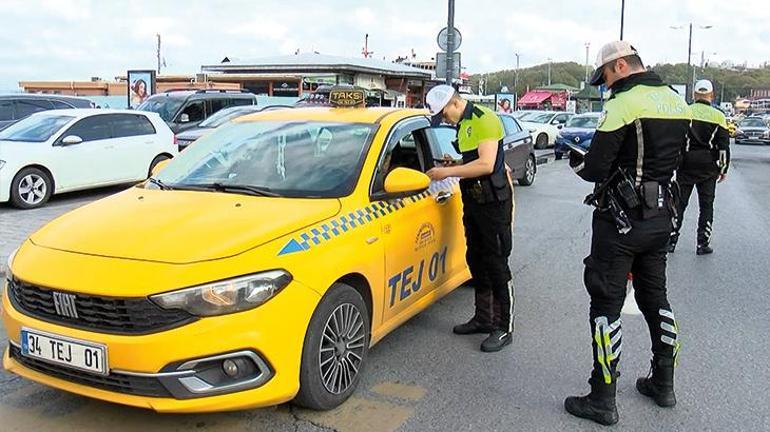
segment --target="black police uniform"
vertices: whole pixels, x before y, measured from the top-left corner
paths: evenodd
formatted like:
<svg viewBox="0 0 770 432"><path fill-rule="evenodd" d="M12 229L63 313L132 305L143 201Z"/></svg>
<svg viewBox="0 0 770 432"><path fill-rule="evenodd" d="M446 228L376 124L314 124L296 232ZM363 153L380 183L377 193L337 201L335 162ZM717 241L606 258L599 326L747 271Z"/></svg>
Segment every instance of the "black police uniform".
<svg viewBox="0 0 770 432"><path fill-rule="evenodd" d="M479 158L478 146L481 142L492 140L499 142L493 173L482 177L460 180L463 205L463 218L467 247L466 259L471 272L476 292L475 303L476 312L470 323L455 327L455 332L462 334L487 332L508 338L504 343L482 344L482 350L496 350L510 342L510 334L513 330L513 315L514 299L511 273L508 262L512 247L512 190L506 174L502 141L504 134L502 124L494 112L487 108L468 102L458 127L458 139L455 143L465 165Z"/></svg>
<svg viewBox="0 0 770 432"><path fill-rule="evenodd" d="M717 179L722 174L726 174L729 166L730 153L729 148L729 134L724 114L713 106L707 101L697 101L691 105L693 120L688 135L688 142L682 165L677 171L676 180L680 187L681 194L678 205L677 220L670 241L669 252L673 252L679 237L684 214L694 188L697 188L700 213L699 214L697 234L697 254L711 253L710 241L712 233L713 209Z"/></svg>
<svg viewBox="0 0 770 432"><path fill-rule="evenodd" d="M689 106L652 71L632 75L613 84L613 95L607 102L591 146L584 159L571 152L570 164L579 176L603 189L593 216L591 251L585 261L584 283L590 296L590 322L592 338L593 368L590 379L591 392L588 396L567 398L564 405L570 413L606 424L616 423L615 394L618 362L621 354L622 334L620 314L626 295L627 275L632 272L636 301L649 327L653 357L652 381L648 378L639 380L640 391L650 393L648 384L655 383L655 390L673 398L673 364L678 348L676 322L667 298L666 285L666 250L671 230L674 204L669 191L669 184L684 149L691 116Z"/></svg>

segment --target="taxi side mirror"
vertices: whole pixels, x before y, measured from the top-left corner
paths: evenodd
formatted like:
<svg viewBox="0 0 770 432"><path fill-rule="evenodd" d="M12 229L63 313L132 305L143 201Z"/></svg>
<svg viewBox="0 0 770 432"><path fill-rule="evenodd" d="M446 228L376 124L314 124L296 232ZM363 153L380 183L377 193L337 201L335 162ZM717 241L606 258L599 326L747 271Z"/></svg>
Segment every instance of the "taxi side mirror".
<svg viewBox="0 0 770 432"><path fill-rule="evenodd" d="M171 159L166 159L159 162L154 166L153 167L151 171L151 176L155 176L169 163Z"/></svg>
<svg viewBox="0 0 770 432"><path fill-rule="evenodd" d="M410 194L422 192L428 188L431 182L429 177L425 174L419 171L402 167L398 167L389 173L386 178L384 183L384 187L386 194L396 196L402 196Z"/></svg>

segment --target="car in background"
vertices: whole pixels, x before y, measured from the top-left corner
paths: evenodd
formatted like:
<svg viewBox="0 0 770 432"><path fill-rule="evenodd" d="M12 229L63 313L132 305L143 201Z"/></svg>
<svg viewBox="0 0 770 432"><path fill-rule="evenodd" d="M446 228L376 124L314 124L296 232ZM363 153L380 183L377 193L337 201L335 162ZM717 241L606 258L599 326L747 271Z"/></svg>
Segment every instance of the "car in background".
<svg viewBox="0 0 770 432"><path fill-rule="evenodd" d="M748 117L738 122L738 128L736 132L735 139L737 144L770 144L770 128L762 118L754 117Z"/></svg>
<svg viewBox="0 0 770 432"><path fill-rule="evenodd" d="M203 121L220 110L233 106L257 105L257 100L255 95L245 90L218 90L214 89L200 90L171 90L148 97L136 110L155 112L163 119L175 134L197 127Z"/></svg>
<svg viewBox="0 0 770 432"><path fill-rule="evenodd" d="M9 201L18 208L29 209L43 206L53 194L117 184L136 182L146 179L157 164L178 154L172 132L157 114L127 110L91 109L67 109L39 112L20 121L0 132L0 203Z"/></svg>
<svg viewBox="0 0 770 432"><path fill-rule="evenodd" d="M582 148L588 150L596 130L601 113L590 112L574 116L567 123L564 128L562 128L557 136L554 148L554 155L556 160L560 160L564 156L568 154L569 150L568 143Z"/></svg>
<svg viewBox="0 0 770 432"><path fill-rule="evenodd" d="M505 135L503 142L506 163L511 169L511 177L517 181L519 185L525 186L529 186L533 184L536 176L537 168L533 139L531 133L525 128L521 124L513 115L509 114L498 113L504 127Z"/></svg>
<svg viewBox="0 0 770 432"><path fill-rule="evenodd" d="M519 118L525 128L527 128L532 135L535 141L534 149L542 149L555 144L556 137L558 133L572 116L574 116L574 113L551 111L532 111Z"/></svg>
<svg viewBox="0 0 770 432"><path fill-rule="evenodd" d="M236 106L223 109L217 112L202 122L196 127L177 134L176 139L180 152L202 136L216 128L236 118L244 115L267 110L293 108L292 106L284 105L274 105L262 107L255 105L248 105L244 106Z"/></svg>
<svg viewBox="0 0 770 432"><path fill-rule="evenodd" d="M71 96L40 94L14 94L10 95L0 95L0 130L1 130L37 112L56 109L83 108L96 108L96 104L87 99Z"/></svg>
<svg viewBox="0 0 770 432"><path fill-rule="evenodd" d="M524 187L534 184L537 168L532 136L512 114L497 113L504 127L504 134L503 145L506 164L511 168L511 178ZM463 158L457 151L455 144L457 132L456 128L444 125L432 128L437 137L444 155L448 155L452 160L459 161Z"/></svg>

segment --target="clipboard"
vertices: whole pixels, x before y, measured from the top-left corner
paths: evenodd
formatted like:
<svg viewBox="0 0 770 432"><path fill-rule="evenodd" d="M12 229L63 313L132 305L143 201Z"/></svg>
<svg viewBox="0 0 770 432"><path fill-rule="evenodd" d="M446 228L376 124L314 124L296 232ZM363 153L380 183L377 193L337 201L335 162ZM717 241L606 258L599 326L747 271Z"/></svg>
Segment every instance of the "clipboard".
<svg viewBox="0 0 770 432"><path fill-rule="evenodd" d="M570 143L566 143L566 146L569 147L570 151L574 151L575 152L581 156L585 156L587 152L587 150L574 144Z"/></svg>

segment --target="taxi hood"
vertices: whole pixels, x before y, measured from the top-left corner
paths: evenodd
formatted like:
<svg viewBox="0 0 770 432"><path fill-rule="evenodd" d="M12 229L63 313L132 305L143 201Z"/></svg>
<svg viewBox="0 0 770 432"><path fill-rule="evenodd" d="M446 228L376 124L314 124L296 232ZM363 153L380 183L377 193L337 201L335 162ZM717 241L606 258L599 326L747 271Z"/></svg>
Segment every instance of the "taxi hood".
<svg viewBox="0 0 770 432"><path fill-rule="evenodd" d="M109 257L179 264L203 261L233 256L336 215L341 207L339 200L256 197L244 195L187 191L167 191L132 188L126 191L79 208L56 219L32 235L31 241L40 246L64 251Z"/></svg>

